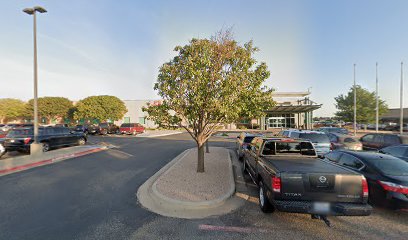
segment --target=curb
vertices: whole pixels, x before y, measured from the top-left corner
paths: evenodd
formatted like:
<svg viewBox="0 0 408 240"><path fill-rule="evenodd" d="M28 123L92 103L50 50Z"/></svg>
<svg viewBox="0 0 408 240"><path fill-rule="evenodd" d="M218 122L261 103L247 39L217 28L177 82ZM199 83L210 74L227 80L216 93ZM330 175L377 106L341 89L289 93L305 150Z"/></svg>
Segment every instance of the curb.
<svg viewBox="0 0 408 240"><path fill-rule="evenodd" d="M227 193L220 197L219 198L207 201L195 202L178 200L167 197L159 192L156 187L158 178L170 170L193 149L187 149L176 157L151 177L143 184L139 188L136 195L139 203L144 207L151 211L165 216L191 219L192 218L201 218L226 213L234 210L236 203L235 199L229 204L227 204L229 200L234 198L235 188L235 183L232 166L232 161L230 153L228 149L226 149L228 153L230 177L229 181L230 183L230 188Z"/></svg>
<svg viewBox="0 0 408 240"><path fill-rule="evenodd" d="M190 209L198 209L205 208L214 207L218 206L222 204L235 193L235 184L232 166L231 157L229 151L227 150L229 162L228 163L230 171L230 177L229 181L230 187L227 193L216 199L205 201L194 202L192 201L185 201L173 199L166 196L160 193L157 189L157 181L159 177L167 173L173 169L175 165L187 155L192 149L188 149L188 150L182 157L178 158L176 162L164 172L157 177L154 182L152 186L152 192L159 201L164 201L169 204L173 204L178 206L182 206L181 205Z"/></svg>
<svg viewBox="0 0 408 240"><path fill-rule="evenodd" d="M50 164L69 159L97 152L108 149L108 147L104 146L106 147L101 147L93 149L83 151L75 153L65 154L48 159L40 161L22 165L4 169L0 170L0 176L2 176L25 170L26 170L37 167Z"/></svg>

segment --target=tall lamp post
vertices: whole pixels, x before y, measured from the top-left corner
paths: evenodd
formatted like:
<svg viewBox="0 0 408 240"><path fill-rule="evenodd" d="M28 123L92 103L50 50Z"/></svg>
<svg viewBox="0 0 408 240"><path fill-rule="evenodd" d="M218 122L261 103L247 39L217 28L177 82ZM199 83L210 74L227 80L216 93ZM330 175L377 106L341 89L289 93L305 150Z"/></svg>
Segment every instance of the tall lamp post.
<svg viewBox="0 0 408 240"><path fill-rule="evenodd" d="M38 140L38 87L38 79L37 58L37 48L36 27L36 12L43 13L47 12L44 8L39 6L36 6L32 8L26 8L22 11L30 15L33 15L33 23L34 45L34 142L31 146L31 154L37 154L41 152L40 149L43 150L39 147Z"/></svg>

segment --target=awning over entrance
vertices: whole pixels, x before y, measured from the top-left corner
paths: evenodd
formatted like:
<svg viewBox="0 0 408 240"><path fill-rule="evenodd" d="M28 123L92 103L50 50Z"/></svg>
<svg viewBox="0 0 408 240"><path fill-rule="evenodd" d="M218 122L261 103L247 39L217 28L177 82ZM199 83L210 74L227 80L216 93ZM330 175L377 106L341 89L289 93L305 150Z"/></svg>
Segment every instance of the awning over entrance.
<svg viewBox="0 0 408 240"><path fill-rule="evenodd" d="M318 104L314 105L277 105L266 111L264 112L269 113L299 113L310 112L318 109L323 105L321 104Z"/></svg>

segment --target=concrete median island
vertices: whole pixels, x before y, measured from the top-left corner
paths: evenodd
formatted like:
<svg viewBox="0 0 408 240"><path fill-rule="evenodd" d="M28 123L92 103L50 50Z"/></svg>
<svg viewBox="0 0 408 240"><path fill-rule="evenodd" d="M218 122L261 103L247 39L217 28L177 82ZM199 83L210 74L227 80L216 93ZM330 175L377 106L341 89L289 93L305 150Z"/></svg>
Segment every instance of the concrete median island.
<svg viewBox="0 0 408 240"><path fill-rule="evenodd" d="M210 147L210 153L205 153L205 173L196 173L197 161L197 149L195 148L186 150L159 171L144 183L139 189L137 193L138 199L142 206L156 213L166 216L184 218L200 218L228 213L240 206L242 203L242 199L231 198L235 191L235 184L230 153L228 149L217 147Z"/></svg>

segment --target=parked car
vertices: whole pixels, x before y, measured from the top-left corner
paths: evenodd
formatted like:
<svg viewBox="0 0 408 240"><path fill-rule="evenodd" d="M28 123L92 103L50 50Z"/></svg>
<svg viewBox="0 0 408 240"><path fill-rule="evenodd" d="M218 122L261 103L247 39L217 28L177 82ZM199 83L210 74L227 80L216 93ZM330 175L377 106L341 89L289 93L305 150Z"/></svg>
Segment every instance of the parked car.
<svg viewBox="0 0 408 240"><path fill-rule="evenodd" d="M38 142L42 144L43 151L45 152L53 148L72 145L82 145L86 143L87 139L84 133L76 132L71 131L69 128L59 127L40 127L39 129ZM30 152L30 145L34 140L33 128L15 128L10 130L6 137L4 141L4 146L7 151L11 151Z"/></svg>
<svg viewBox="0 0 408 240"><path fill-rule="evenodd" d="M349 131L347 129L338 127L322 127L316 130L319 131L323 132L327 134L328 133L338 133L348 135L349 133Z"/></svg>
<svg viewBox="0 0 408 240"><path fill-rule="evenodd" d="M282 133L283 136L291 138L297 138L310 140L313 144L315 148L318 155L318 156L322 156L330 151L331 144L329 139L327 135L323 132L318 131L302 130L292 129L288 129L290 130L284 130Z"/></svg>
<svg viewBox="0 0 408 240"><path fill-rule="evenodd" d="M237 142L236 142L238 154L239 159L242 159L243 155L243 149L246 149L249 145L253 139L254 138L259 136L263 136L260 134L255 134L242 132L237 138Z"/></svg>
<svg viewBox="0 0 408 240"><path fill-rule="evenodd" d="M137 123L123 123L122 125L121 123L120 130L119 128L120 133L125 134L130 134L135 135L139 133L143 133L145 130L145 129L141 124Z"/></svg>
<svg viewBox="0 0 408 240"><path fill-rule="evenodd" d="M100 128L99 126L94 124L91 124L87 126L88 130L88 133L93 135L98 134L100 134Z"/></svg>
<svg viewBox="0 0 408 240"><path fill-rule="evenodd" d="M99 126L100 130L100 134L104 135L108 134L119 133L119 127L112 123L100 123Z"/></svg>
<svg viewBox="0 0 408 240"><path fill-rule="evenodd" d="M378 150L385 147L403 144L408 144L408 136L404 135L391 134L379 133L369 133L360 138L360 140L363 145L363 150Z"/></svg>
<svg viewBox="0 0 408 240"><path fill-rule="evenodd" d="M402 145L391 146L383 148L379 150L380 153L387 154L401 159L408 162L408 144L400 144Z"/></svg>
<svg viewBox="0 0 408 240"><path fill-rule="evenodd" d="M280 211L310 214L315 218L322 218L327 223L329 222L325 217L329 215L358 216L366 216L371 214L372 207L367 204L368 196L368 190L367 183L364 177L354 171L324 161L318 158L314 146L310 141L298 139L272 138L255 137L252 141L249 148L244 150L243 169L248 172L252 179L259 187L259 203L260 207L263 212L269 212L276 209Z"/></svg>
<svg viewBox="0 0 408 240"><path fill-rule="evenodd" d="M331 143L331 150L341 149L356 150L362 150L362 145L358 138L343 134L335 132L331 133L327 133L327 137L328 136Z"/></svg>
<svg viewBox="0 0 408 240"><path fill-rule="evenodd" d="M360 152L342 150L338 151L333 151L325 156L327 161L353 170L364 175L367 180L369 189L369 202L378 205L390 207L395 209L404 208L404 209L408 208L408 163L398 158L389 155L373 152Z"/></svg>
<svg viewBox="0 0 408 240"><path fill-rule="evenodd" d="M86 125L76 125L73 130L76 132L81 132L85 134L86 136L88 133L88 126Z"/></svg>
<svg viewBox="0 0 408 240"><path fill-rule="evenodd" d="M5 153L6 151L3 145L4 140L6 136L7 132L0 130L0 157L2 157Z"/></svg>

